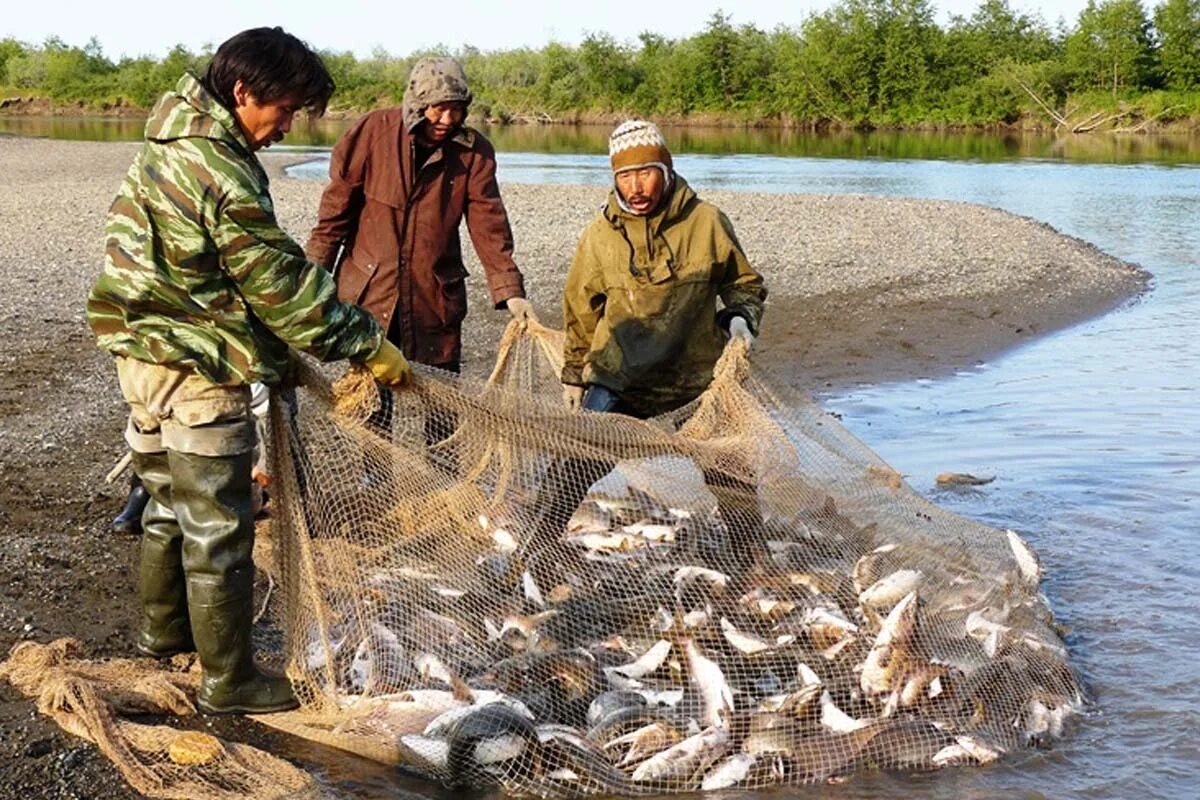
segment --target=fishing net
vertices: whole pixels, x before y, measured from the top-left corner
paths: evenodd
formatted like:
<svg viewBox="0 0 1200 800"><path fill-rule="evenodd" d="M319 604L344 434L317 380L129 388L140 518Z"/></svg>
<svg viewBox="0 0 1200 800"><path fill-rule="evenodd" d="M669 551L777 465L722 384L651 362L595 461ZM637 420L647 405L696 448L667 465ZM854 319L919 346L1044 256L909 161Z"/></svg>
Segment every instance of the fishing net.
<svg viewBox="0 0 1200 800"><path fill-rule="evenodd" d="M95 744L118 768L132 788L149 797L166 798L284 800L320 800L330 797L326 787L307 773L284 760L251 746L221 740L207 732L133 721L131 717L143 719L148 715L187 718L196 715L193 700L201 677L193 656L179 656L165 663L146 658L93 661L86 659L78 642L62 638L47 645L25 641L14 647L9 659L0 665L0 677L36 702L38 710L54 719L65 730Z"/></svg>
<svg viewBox="0 0 1200 800"><path fill-rule="evenodd" d="M923 770L984 763L1057 736L1084 698L1038 584L1042 571L1021 537L958 517L923 500L894 471L810 400L751 369L743 347L730 344L706 393L683 409L645 421L614 414L571 413L560 405L561 334L535 325L506 331L494 371L486 381L421 371L412 387L381 393L366 372L303 366L295 395L271 401L269 447L274 497L268 530L260 532L259 563L275 584L263 625L268 659L291 677L303 707L259 719L282 730L451 784L542 796L658 794L734 787L755 788L841 779L868 768ZM136 760L150 770L179 770L169 757ZM158 796L270 796L209 793ZM195 767L218 772L221 760Z"/></svg>

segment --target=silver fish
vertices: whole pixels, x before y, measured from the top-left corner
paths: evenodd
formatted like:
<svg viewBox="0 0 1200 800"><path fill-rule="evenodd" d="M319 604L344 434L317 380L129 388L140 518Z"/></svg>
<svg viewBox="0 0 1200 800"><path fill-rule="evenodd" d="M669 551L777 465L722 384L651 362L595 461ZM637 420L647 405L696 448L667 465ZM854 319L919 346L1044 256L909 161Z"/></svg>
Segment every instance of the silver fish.
<svg viewBox="0 0 1200 800"><path fill-rule="evenodd" d="M1040 562L1035 552L1029 546L1015 531L1006 530L1005 534L1016 561L1020 577L1030 588L1036 588L1040 580L1042 572Z"/></svg>
<svg viewBox="0 0 1200 800"><path fill-rule="evenodd" d="M671 782L692 779L728 752L731 742L728 732L722 727L709 727L656 754L640 764L631 776L634 781L652 781Z"/></svg>
<svg viewBox="0 0 1200 800"><path fill-rule="evenodd" d="M748 753L734 753L717 764L706 773L701 783L701 791L708 791L733 787L746 779L757 760L755 756Z"/></svg>
<svg viewBox="0 0 1200 800"><path fill-rule="evenodd" d="M864 606L873 608L890 609L906 595L916 591L920 586L924 576L919 570L902 569L894 572L877 581L859 595L859 602Z"/></svg>
<svg viewBox="0 0 1200 800"><path fill-rule="evenodd" d="M671 643L666 640L659 640L640 657L631 663L615 667L605 668L604 672L608 675L616 675L631 679L639 679L656 671L662 666L671 650Z"/></svg>
<svg viewBox="0 0 1200 800"><path fill-rule="evenodd" d="M897 674L908 657L907 649L916 627L917 596L915 592L910 592L894 606L888 615L863 666L860 682L863 692L869 696L890 693L893 689Z"/></svg>
<svg viewBox="0 0 1200 800"><path fill-rule="evenodd" d="M703 723L712 727L720 727L725 725L734 706L733 694L718 664L702 654L693 641L689 639L685 641L685 652L691 680L698 690L703 700Z"/></svg>

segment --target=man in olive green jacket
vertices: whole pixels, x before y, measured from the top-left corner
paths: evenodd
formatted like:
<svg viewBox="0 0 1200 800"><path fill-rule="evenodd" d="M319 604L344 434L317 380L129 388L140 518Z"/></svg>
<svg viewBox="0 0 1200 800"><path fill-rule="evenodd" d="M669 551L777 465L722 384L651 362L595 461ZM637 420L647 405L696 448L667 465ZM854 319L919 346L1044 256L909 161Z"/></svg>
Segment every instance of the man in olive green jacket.
<svg viewBox="0 0 1200 800"><path fill-rule="evenodd" d="M731 335L752 343L761 319L766 292L761 275L750 266L724 213L701 199L673 169L671 155L656 125L635 119L619 125L610 137L610 156L615 185L605 206L583 233L567 278L564 296L564 400L569 407L646 418L677 409L698 397L712 381L713 369ZM544 508L534 539L537 549L553 546L589 486L614 465L598 461L573 460L553 467L545 481ZM761 525L754 484L717 470L705 470L705 481L718 499L718 512L728 528L750 545L732 556L749 556L743 567L759 556Z"/></svg>
<svg viewBox="0 0 1200 800"><path fill-rule="evenodd" d="M715 207L699 199L684 179L673 172L671 156L659 131L652 123L635 120L620 125L609 140L615 187L604 207L583 233L568 275L564 295L565 350L562 376L567 404L578 406L586 386L601 387L616 396L625 413L645 417L675 409L697 397L711 383L712 371L730 333L752 340L758 329L766 294L761 276L749 265L727 217Z"/></svg>
<svg viewBox="0 0 1200 800"><path fill-rule="evenodd" d="M202 79L187 75L158 102L147 124L145 141L108 213L105 266L88 299L87 318L101 348L116 356L118 379L131 411L126 432L134 469L152 497L142 517L141 592L143 615L138 650L153 657L197 649L203 672L198 701L203 711L263 713L296 707L289 682L257 671L250 644L254 581L251 476L255 430L251 414L251 381L275 385L286 376L292 346L324 360L353 359L364 362L382 383L402 384L410 374L407 362L365 311L338 301L333 279L279 228L274 216L267 177L254 152L283 138L299 108L322 112L334 86L320 58L302 42L278 28L248 29L220 46Z"/></svg>

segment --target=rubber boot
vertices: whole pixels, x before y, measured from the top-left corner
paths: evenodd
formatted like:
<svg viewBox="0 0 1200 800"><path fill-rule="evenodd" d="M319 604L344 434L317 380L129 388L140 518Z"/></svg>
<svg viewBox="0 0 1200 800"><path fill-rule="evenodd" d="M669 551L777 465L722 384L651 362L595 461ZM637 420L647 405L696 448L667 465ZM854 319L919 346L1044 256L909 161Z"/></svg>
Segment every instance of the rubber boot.
<svg viewBox="0 0 1200 800"><path fill-rule="evenodd" d="M232 456L199 456L172 451L170 455L174 506L184 535L183 556L187 580L188 610L202 669L198 706L207 713L267 713L289 710L298 706L288 679L265 675L258 670L253 660L252 637L254 567L252 559L254 536L250 486L253 458L250 452Z"/></svg>
<svg viewBox="0 0 1200 800"><path fill-rule="evenodd" d="M130 490L124 507L118 516L114 518L111 524L111 528L114 533L128 535L140 535L142 531L142 515L149 499L149 494L135 472L130 482Z"/></svg>
<svg viewBox="0 0 1200 800"><path fill-rule="evenodd" d="M181 549L182 533L171 506L171 477L166 453L152 454L132 453L132 464L149 499L142 516L142 540L140 574L140 591L142 610L141 630L135 648L143 654L154 657L165 657L194 650L190 627Z"/></svg>

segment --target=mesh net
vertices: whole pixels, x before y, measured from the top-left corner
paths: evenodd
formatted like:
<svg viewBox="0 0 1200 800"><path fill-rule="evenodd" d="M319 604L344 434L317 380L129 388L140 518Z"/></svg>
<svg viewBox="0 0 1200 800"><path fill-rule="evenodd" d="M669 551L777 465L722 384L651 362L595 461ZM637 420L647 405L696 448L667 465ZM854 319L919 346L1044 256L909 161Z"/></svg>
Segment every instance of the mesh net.
<svg viewBox="0 0 1200 800"><path fill-rule="evenodd" d="M63 729L96 745L118 768L133 789L149 797L230 800L253 798L257 800L323 800L332 796L322 784L291 763L249 745L225 741L205 732L131 721L128 717L165 714L188 719L196 713L192 700L201 678L193 657L179 657L165 663L150 659L87 660L75 640L61 639L47 645L30 642L20 642L0 668L0 677L37 702L38 711L53 718Z"/></svg>
<svg viewBox="0 0 1200 800"><path fill-rule="evenodd" d="M744 348L730 344L706 393L685 408L645 421L613 414L570 413L560 402L561 333L533 325L506 330L495 369L487 381L421 371L412 387L381 393L365 371L352 370L335 381L327 369L304 366L293 398L272 401L270 453L276 500L258 555L275 584L267 617L271 659L291 677L302 705L299 711L260 717L268 725L451 784L542 796L650 794L819 782L874 768L917 770L982 763L1058 735L1084 698L1038 584L1041 571L1035 555L1017 534L968 521L922 500L895 472L809 399L750 369ZM135 757L131 763L175 774L178 760ZM222 775L226 760L205 762L191 769ZM126 771L128 748L107 752Z"/></svg>

